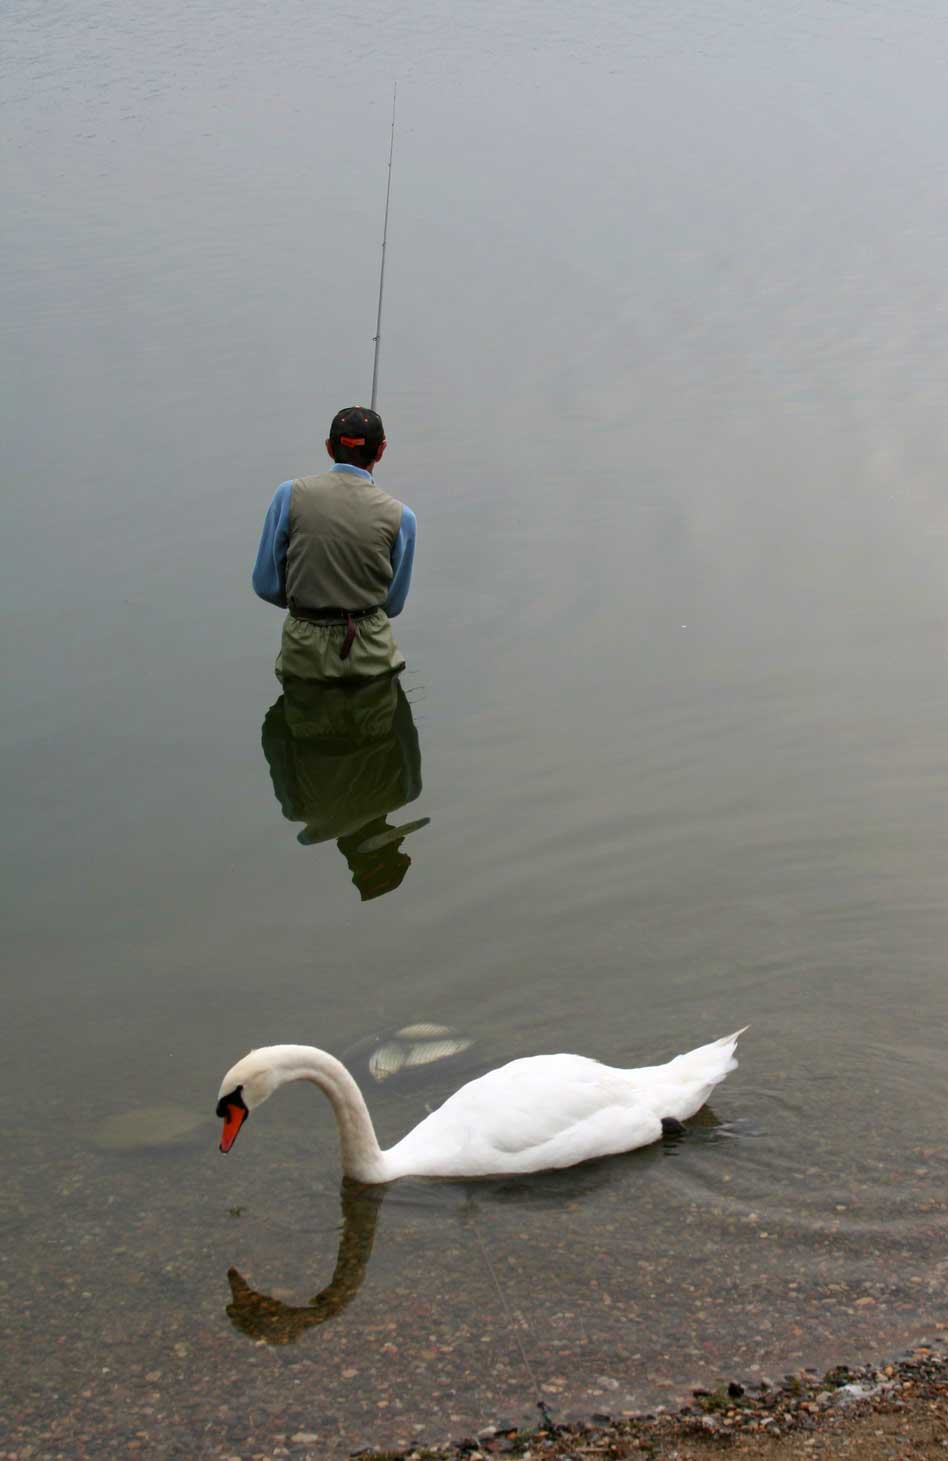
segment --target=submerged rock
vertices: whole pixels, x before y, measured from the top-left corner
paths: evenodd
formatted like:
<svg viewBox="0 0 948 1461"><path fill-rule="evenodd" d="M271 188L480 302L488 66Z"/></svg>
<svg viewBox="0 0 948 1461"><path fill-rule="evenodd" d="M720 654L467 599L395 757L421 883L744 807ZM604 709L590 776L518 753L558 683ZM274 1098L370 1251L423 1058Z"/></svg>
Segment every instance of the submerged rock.
<svg viewBox="0 0 948 1461"><path fill-rule="evenodd" d="M144 1150L171 1146L192 1136L201 1128L209 1125L208 1116L188 1108L171 1104L162 1104L110 1115L98 1124L92 1133L92 1142L98 1149L121 1151Z"/></svg>

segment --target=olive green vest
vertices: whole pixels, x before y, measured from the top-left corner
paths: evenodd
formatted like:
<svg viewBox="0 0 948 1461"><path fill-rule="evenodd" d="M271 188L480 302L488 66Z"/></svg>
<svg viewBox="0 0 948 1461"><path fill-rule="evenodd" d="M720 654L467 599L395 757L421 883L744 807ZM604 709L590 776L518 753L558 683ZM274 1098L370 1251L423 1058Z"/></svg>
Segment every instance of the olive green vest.
<svg viewBox="0 0 948 1461"><path fill-rule="evenodd" d="M385 604L392 578L391 553L401 524L402 504L382 491L375 483L352 472L329 472L292 481L289 517L289 541L286 564L286 586L289 608L312 609L335 608L352 611Z"/></svg>

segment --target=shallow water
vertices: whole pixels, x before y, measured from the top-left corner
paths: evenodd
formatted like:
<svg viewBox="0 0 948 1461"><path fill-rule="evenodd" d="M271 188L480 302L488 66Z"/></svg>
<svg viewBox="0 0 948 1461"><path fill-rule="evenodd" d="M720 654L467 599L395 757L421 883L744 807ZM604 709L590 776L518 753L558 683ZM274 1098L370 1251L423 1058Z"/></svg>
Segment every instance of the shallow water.
<svg viewBox="0 0 948 1461"><path fill-rule="evenodd" d="M6 989L2 1069L8 1173L0 1189L8 1445L45 1454L255 1455L429 1440L530 1413L539 1394L557 1415L647 1407L722 1373L765 1373L885 1350L941 1318L945 1242L946 772L943 268L948 212L940 177L948 23L934 4L765 6L481 7L461 14L328 8L88 5L8 12L0 74L8 208L0 246L7 521L1 590L9 626L3 747ZM684 1139L570 1172L508 1182L397 1184L348 1238L334 1288L341 1196L332 1118L309 1091L289 1090L258 1113L225 1163L212 1110L221 1074L249 1045L302 1038L351 1057L386 1143L468 1076L512 1056L567 1047L619 1064L649 1063L749 1022L740 1065ZM301 708L293 737L271 670L280 619L248 591L249 564L272 487L318 462L329 416L368 389L392 77L401 84L380 396L391 446L379 480L414 506L421 524L416 583L397 635L409 661L401 697L346 728L326 706ZM461 1056L373 1082L366 1064L375 1039L419 1021L449 1026L473 1042ZM173 1142L103 1143L124 1114L173 1106ZM229 1318L231 1266L260 1298ZM289 1343L255 1344L253 1322L274 1323Z"/></svg>

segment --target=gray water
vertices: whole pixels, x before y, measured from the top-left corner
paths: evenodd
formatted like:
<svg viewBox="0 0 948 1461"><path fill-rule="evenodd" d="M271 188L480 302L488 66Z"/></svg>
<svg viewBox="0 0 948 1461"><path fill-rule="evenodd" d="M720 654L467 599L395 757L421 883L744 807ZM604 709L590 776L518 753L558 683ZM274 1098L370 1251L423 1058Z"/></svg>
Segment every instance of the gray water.
<svg viewBox="0 0 948 1461"><path fill-rule="evenodd" d="M5 955L2 1225L4 1440L21 1456L320 1454L461 1435L495 1419L635 1410L716 1378L868 1357L944 1320L948 738L945 459L948 22L937 4L781 3L420 6L75 4L3 4L0 94L5 178L1 273L6 681L3 722ZM335 1286L340 1171L330 1112L309 1089L281 1092L221 1159L213 1111L220 1075L250 1045L301 1039L349 1056L387 1143L471 1074L517 1055L567 1048L625 1065L649 1063L748 1023L740 1065L684 1139L570 1172L504 1183L402 1183L351 1217ZM333 758L273 737L279 615L250 594L249 567L273 487L318 465L331 413L368 393L392 78L400 83L380 401L391 445L378 479L415 508L420 526L415 586L397 632L408 661L397 718ZM373 1082L367 1055L389 1031L423 1021L451 1027L473 1042L461 1056ZM230 1266L260 1299L228 1315Z"/></svg>

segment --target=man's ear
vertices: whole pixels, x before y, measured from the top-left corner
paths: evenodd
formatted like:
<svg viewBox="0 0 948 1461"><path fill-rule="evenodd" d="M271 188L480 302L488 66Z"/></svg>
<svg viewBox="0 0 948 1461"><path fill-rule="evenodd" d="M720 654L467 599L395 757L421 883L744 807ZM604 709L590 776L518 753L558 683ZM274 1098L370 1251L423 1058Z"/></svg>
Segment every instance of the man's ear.
<svg viewBox="0 0 948 1461"><path fill-rule="evenodd" d="M387 445L387 440L383 438L378 450L375 460L376 464L380 461L385 452Z"/></svg>
<svg viewBox="0 0 948 1461"><path fill-rule="evenodd" d="M331 444L331 441L328 437L325 441L325 446L328 454L334 461L334 455Z"/></svg>

